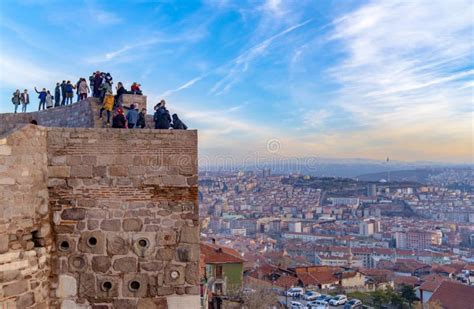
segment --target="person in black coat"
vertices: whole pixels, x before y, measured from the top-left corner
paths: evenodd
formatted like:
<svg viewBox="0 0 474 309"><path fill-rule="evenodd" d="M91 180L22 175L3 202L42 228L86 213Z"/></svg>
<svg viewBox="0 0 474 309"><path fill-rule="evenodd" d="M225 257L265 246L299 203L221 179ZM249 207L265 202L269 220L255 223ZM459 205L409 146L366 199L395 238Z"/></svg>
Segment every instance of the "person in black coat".
<svg viewBox="0 0 474 309"><path fill-rule="evenodd" d="M170 129L171 119L169 112L163 104L156 110L154 117L155 125L155 129Z"/></svg>
<svg viewBox="0 0 474 309"><path fill-rule="evenodd" d="M178 114L174 114L172 115L173 123L172 125L173 129L182 130L187 130L188 127L181 121L177 115Z"/></svg>

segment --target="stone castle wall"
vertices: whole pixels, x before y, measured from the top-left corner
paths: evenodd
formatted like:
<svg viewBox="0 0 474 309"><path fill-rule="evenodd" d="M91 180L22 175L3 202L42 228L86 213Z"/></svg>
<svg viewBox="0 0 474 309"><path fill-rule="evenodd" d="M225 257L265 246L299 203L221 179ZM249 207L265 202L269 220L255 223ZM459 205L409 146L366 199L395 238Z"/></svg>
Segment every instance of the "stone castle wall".
<svg viewBox="0 0 474 309"><path fill-rule="evenodd" d="M48 308L50 263L49 259L52 243L48 204L47 171L46 129L31 125L27 125L7 136L0 137L0 304L4 304L2 308L26 308L34 304L39 308Z"/></svg>
<svg viewBox="0 0 474 309"><path fill-rule="evenodd" d="M13 308L34 308L117 308L193 308L199 306L199 229L197 195L197 131L96 129L90 128L43 128L39 126L27 125L12 132L0 140L0 304ZM97 105L92 99L62 108L80 110L85 106L91 116L91 126L96 126ZM60 122L49 122L53 126Z"/></svg>

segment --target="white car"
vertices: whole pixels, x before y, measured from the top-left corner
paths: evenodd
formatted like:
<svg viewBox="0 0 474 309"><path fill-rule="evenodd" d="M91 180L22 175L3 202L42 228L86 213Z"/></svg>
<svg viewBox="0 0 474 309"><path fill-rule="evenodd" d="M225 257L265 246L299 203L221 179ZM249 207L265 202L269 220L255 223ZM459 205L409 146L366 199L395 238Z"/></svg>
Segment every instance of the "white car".
<svg viewBox="0 0 474 309"><path fill-rule="evenodd" d="M336 296L332 298L329 302L329 304L334 306L343 305L347 302L347 297L344 295L336 295Z"/></svg>
<svg viewBox="0 0 474 309"><path fill-rule="evenodd" d="M317 301L312 301L307 303L307 305L308 309L328 309L329 307L329 305L327 301L323 300L315 300Z"/></svg>
<svg viewBox="0 0 474 309"><path fill-rule="evenodd" d="M294 309L303 309L306 307L301 303L296 301L292 301L291 303L291 307L289 308Z"/></svg>
<svg viewBox="0 0 474 309"><path fill-rule="evenodd" d="M291 288L287 291L286 295L292 297L299 297L303 295L304 291L304 289L299 287L293 287L295 288Z"/></svg>
<svg viewBox="0 0 474 309"><path fill-rule="evenodd" d="M306 291L303 296L304 300L311 301L317 300L316 299L319 295L320 297L320 293L312 291Z"/></svg>

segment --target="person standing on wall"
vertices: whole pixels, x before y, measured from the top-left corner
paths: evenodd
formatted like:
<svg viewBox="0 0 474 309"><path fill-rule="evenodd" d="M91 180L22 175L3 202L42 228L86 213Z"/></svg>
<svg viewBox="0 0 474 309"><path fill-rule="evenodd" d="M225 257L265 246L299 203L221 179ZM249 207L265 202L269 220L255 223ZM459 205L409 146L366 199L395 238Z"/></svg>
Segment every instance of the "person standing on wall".
<svg viewBox="0 0 474 309"><path fill-rule="evenodd" d="M59 82L56 84L54 96L55 104L54 106L56 107L60 106L61 92L61 87Z"/></svg>
<svg viewBox="0 0 474 309"><path fill-rule="evenodd" d="M65 88L66 92L66 105L67 105L69 101L69 104L72 104L73 102L74 90L73 92L74 88L70 81L67 81Z"/></svg>
<svg viewBox="0 0 474 309"><path fill-rule="evenodd" d="M67 84L65 80L63 80L60 86L61 88L61 92L62 98L61 105L65 105L66 103L66 86Z"/></svg>
<svg viewBox="0 0 474 309"><path fill-rule="evenodd" d="M85 78L81 78L78 86L78 90L80 98L80 100L84 100L86 99L88 94L90 91L89 87Z"/></svg>
<svg viewBox="0 0 474 309"><path fill-rule="evenodd" d="M46 93L45 101L46 103L46 108L49 109L53 107L53 97L50 92L49 89Z"/></svg>
<svg viewBox="0 0 474 309"><path fill-rule="evenodd" d="M29 94L26 88L23 93L21 95L20 100L21 98L22 108L22 112L25 113L27 109L27 106L30 102L29 98Z"/></svg>
<svg viewBox="0 0 474 309"><path fill-rule="evenodd" d="M103 104L101 109L100 110L99 116L100 120L102 118L102 114L104 110L107 112L107 125L111 124L110 123L110 119L111 113L113 109L114 103L114 97L111 91L110 91L108 92L107 92L104 98Z"/></svg>
<svg viewBox="0 0 474 309"><path fill-rule="evenodd" d="M127 113L126 117L129 129L135 128L136 125L138 120L139 114L137 110L135 109L135 105L133 104L132 103L129 110Z"/></svg>
<svg viewBox="0 0 474 309"><path fill-rule="evenodd" d="M94 74L93 91L94 91L93 94L94 97L99 98L100 96L100 91L99 89L101 85L103 80L102 75L100 72L101 71L96 71L95 76Z"/></svg>
<svg viewBox="0 0 474 309"><path fill-rule="evenodd" d="M138 128L142 128L142 129L146 127L146 109L144 108L143 107L141 111L138 115L138 118L136 126Z"/></svg>
<svg viewBox="0 0 474 309"><path fill-rule="evenodd" d="M154 116L155 125L155 129L169 129L170 127L171 121L171 117L169 112L166 108L165 105L166 103L163 99L159 104Z"/></svg>
<svg viewBox="0 0 474 309"><path fill-rule="evenodd" d="M13 94L13 95L11 100L15 107L14 108L14 113L17 113L18 106L20 105L21 101L20 92L18 88Z"/></svg>
<svg viewBox="0 0 474 309"><path fill-rule="evenodd" d="M34 90L39 94L38 97L40 101L39 102L39 106L38 110L39 112L42 108L43 110L45 109L46 97L47 93L45 88L42 89L42 91L38 91L36 87L34 87Z"/></svg>

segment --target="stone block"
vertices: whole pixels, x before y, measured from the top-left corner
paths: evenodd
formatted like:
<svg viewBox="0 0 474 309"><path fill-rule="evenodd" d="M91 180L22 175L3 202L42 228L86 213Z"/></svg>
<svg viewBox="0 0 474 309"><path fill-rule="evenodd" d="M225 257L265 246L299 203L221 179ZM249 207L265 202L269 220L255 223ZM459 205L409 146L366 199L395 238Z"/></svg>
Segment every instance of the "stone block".
<svg viewBox="0 0 474 309"><path fill-rule="evenodd" d="M199 226L195 226L191 227L186 225L181 228L180 239L180 241L184 243L190 243L195 244L199 243L200 235L200 231Z"/></svg>
<svg viewBox="0 0 474 309"><path fill-rule="evenodd" d="M185 272L185 278L186 282L192 285L198 285L199 283L200 278L199 269L199 265L196 261L196 263L189 263L186 265Z"/></svg>
<svg viewBox="0 0 474 309"><path fill-rule="evenodd" d="M82 165L78 165L76 166L72 166L70 172L70 177L83 178L91 178L92 176L92 166Z"/></svg>
<svg viewBox="0 0 474 309"><path fill-rule="evenodd" d="M158 248L156 258L161 261L168 261L172 260L175 255L175 248L163 247L162 248Z"/></svg>
<svg viewBox="0 0 474 309"><path fill-rule="evenodd" d="M164 266L165 265L161 262L156 261L152 261L150 262L140 262L139 265L140 271L150 271L154 272L163 270Z"/></svg>
<svg viewBox="0 0 474 309"><path fill-rule="evenodd" d="M94 274L90 273L81 273L79 279L79 289L78 294L79 292L79 297L95 297L96 293L96 282Z"/></svg>
<svg viewBox="0 0 474 309"><path fill-rule="evenodd" d="M199 285L195 285L193 286L189 286L185 287L185 290L186 294L195 295L200 295L200 289Z"/></svg>
<svg viewBox="0 0 474 309"><path fill-rule="evenodd" d="M137 305L137 309L168 309L168 306L166 298L162 297L158 298L153 298L141 299L139 300Z"/></svg>
<svg viewBox="0 0 474 309"><path fill-rule="evenodd" d="M117 298L119 295L119 285L120 279L118 276L98 275L97 278L97 288L96 286L97 293L96 298L101 299L108 299Z"/></svg>
<svg viewBox="0 0 474 309"><path fill-rule="evenodd" d="M171 286L175 286L182 285L185 283L185 268L182 266L175 265L169 264L165 269L164 277L164 281L165 285Z"/></svg>
<svg viewBox="0 0 474 309"><path fill-rule="evenodd" d="M0 254L3 253L7 252L9 248L9 235L7 234L1 234L0 237Z"/></svg>
<svg viewBox="0 0 474 309"><path fill-rule="evenodd" d="M141 220L142 219L134 218L127 218L123 220L123 222L122 226L124 231L135 231L137 232L142 230L143 224Z"/></svg>
<svg viewBox="0 0 474 309"><path fill-rule="evenodd" d="M77 252L76 251L76 240L68 235L62 235L57 235L56 240L56 251L59 256L69 255L69 254Z"/></svg>
<svg viewBox="0 0 474 309"><path fill-rule="evenodd" d="M75 297L77 294L77 282L75 278L71 276L67 275L59 275L58 278L58 286L56 289L56 297L60 298L64 298Z"/></svg>
<svg viewBox="0 0 474 309"><path fill-rule="evenodd" d="M92 259L92 267L93 271L98 272L106 273L109 269L111 265L111 258L108 256L94 256Z"/></svg>
<svg viewBox="0 0 474 309"><path fill-rule="evenodd" d="M34 298L34 294L33 292L29 292L29 293L24 294L19 297L18 298L16 302L17 308L25 308L29 307L33 305L35 301Z"/></svg>
<svg viewBox="0 0 474 309"><path fill-rule="evenodd" d="M70 167L68 166L49 166L48 169L48 174L49 178L66 178L70 177Z"/></svg>
<svg viewBox="0 0 474 309"><path fill-rule="evenodd" d="M68 259L68 264L69 268L68 268L70 272L83 272L87 270L89 262L88 261L87 255L83 254L72 254Z"/></svg>
<svg viewBox="0 0 474 309"><path fill-rule="evenodd" d="M157 233L157 244L162 246L167 245L175 245L177 242L177 231L173 229L163 229Z"/></svg>
<svg viewBox="0 0 474 309"><path fill-rule="evenodd" d="M137 234L133 235L132 248L133 251L137 256L142 257L151 257L154 252L154 247L155 249L156 242L154 238L154 233L151 233L147 234L143 233L141 234Z"/></svg>
<svg viewBox="0 0 474 309"><path fill-rule="evenodd" d="M116 309L136 309L137 304L137 300L135 299L115 299L113 302L113 308Z"/></svg>
<svg viewBox="0 0 474 309"><path fill-rule="evenodd" d="M84 253L90 253L102 255L105 253L105 235L100 231L86 231L82 233L79 241L78 250Z"/></svg>
<svg viewBox="0 0 474 309"><path fill-rule="evenodd" d="M122 237L116 235L112 235L107 237L107 253L110 255L124 255L128 253L129 251L129 244L127 240Z"/></svg>
<svg viewBox="0 0 474 309"><path fill-rule="evenodd" d="M117 219L108 220L106 219L101 222L100 227L102 230L109 231L120 231L121 225L121 221Z"/></svg>
<svg viewBox="0 0 474 309"><path fill-rule="evenodd" d="M148 285L148 276L144 274L132 273L126 273L123 278L122 287L122 295L125 297L134 297L143 298L147 297Z"/></svg>
<svg viewBox="0 0 474 309"><path fill-rule="evenodd" d="M6 297L14 296L19 295L27 291L28 289L28 281L26 280L21 280L3 286L3 296Z"/></svg>
<svg viewBox="0 0 474 309"><path fill-rule="evenodd" d="M119 258L115 260L114 259L113 266L114 270L120 272L137 272L137 259L134 257L122 257L124 258Z"/></svg>
<svg viewBox="0 0 474 309"><path fill-rule="evenodd" d="M115 166L109 166L108 168L108 172L109 176L114 177L121 177L126 176L128 175L127 168L123 166L117 165Z"/></svg>
<svg viewBox="0 0 474 309"><path fill-rule="evenodd" d="M63 210L61 214L61 218L64 220L76 220L74 221L84 220L86 215L86 209L82 208L67 208Z"/></svg>

